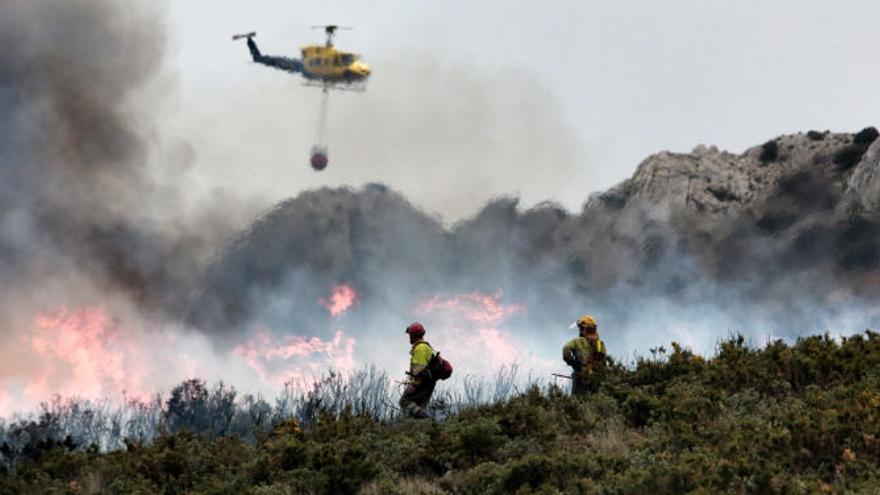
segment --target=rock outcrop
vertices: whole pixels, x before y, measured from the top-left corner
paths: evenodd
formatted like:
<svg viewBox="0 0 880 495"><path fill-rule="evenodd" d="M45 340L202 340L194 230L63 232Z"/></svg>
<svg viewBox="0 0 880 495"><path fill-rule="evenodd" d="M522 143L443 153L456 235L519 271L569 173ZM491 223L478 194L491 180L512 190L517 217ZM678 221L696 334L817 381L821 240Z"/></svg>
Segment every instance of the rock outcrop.
<svg viewBox="0 0 880 495"><path fill-rule="evenodd" d="M620 206L632 201L666 208L687 210L706 217L718 218L742 212L770 200L780 192L778 186L807 175L826 180L825 184L816 186L822 191L808 191L824 196L830 194L848 206L857 205L866 212L880 212L880 143L869 128L861 132L861 143L854 143L859 135L810 132L780 137L736 155L713 147L698 146L689 154L663 152L653 155L642 162L632 178L606 192L592 197L587 209L599 202ZM850 162L841 162L849 157Z"/></svg>
<svg viewBox="0 0 880 495"><path fill-rule="evenodd" d="M205 273L201 295L190 316L191 323L202 328L229 329L246 323L279 296L312 301L338 281L351 281L375 303L407 311L404 300L424 291L500 290L552 312L587 300L613 307L631 299L662 297L676 304L690 304L711 298L774 304L781 316L806 300L819 301L876 295L880 261L880 142L873 127L854 135L814 131L776 138L737 155L702 145L687 154L661 152L644 160L631 178L605 192L591 196L580 213L574 215L549 202L521 213L515 199L494 200L473 218L446 230L438 221L383 185L311 191L280 204L234 243ZM300 316L312 310L296 309Z"/></svg>

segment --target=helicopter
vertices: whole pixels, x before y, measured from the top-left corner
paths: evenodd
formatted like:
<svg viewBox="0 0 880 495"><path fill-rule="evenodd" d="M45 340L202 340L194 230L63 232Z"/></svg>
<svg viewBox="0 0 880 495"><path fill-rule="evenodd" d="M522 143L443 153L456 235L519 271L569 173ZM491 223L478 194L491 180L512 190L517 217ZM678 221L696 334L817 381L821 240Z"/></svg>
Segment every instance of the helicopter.
<svg viewBox="0 0 880 495"><path fill-rule="evenodd" d="M270 56L262 54L253 39L256 35L255 31L247 33L233 35L232 40L246 39L249 50L254 62L294 73L301 73L306 80L306 85L315 85L321 87L325 90L332 89L364 90L366 81L371 73L370 67L360 60L360 56L353 52L339 50L334 46L333 41L337 30L352 29L335 25L312 26L313 29L324 29L326 37L325 45L308 45L301 48L301 59L292 58L283 56Z"/></svg>
<svg viewBox="0 0 880 495"><path fill-rule="evenodd" d="M316 171L324 170L328 164L328 149L324 143L324 131L327 113L329 89L363 91L367 80L371 73L370 67L360 60L360 56L355 53L336 49L332 42L337 30L352 28L330 25L312 27L312 29L324 29L326 36L325 45L309 45L301 48L302 59L280 56L268 56L262 54L253 39L256 35L256 31L233 35L232 40L246 39L249 51L254 62L262 64L292 73L300 73L305 79L305 85L322 87L322 97L319 120L317 142L312 148L310 154L310 165Z"/></svg>

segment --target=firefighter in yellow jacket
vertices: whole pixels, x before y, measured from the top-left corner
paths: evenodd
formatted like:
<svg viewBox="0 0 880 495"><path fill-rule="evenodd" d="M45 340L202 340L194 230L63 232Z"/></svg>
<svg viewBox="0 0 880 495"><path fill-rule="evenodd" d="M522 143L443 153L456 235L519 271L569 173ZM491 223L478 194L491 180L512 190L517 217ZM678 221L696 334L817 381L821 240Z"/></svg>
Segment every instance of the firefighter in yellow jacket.
<svg viewBox="0 0 880 495"><path fill-rule="evenodd" d="M594 391L597 385L598 373L604 368L606 352L605 344L599 339L596 319L588 314L578 319L577 324L579 336L566 343L563 349L563 359L573 370L572 375L572 395L582 395Z"/></svg>
<svg viewBox="0 0 880 495"><path fill-rule="evenodd" d="M428 418L426 409L435 388L436 380L432 375L428 366L434 354L433 348L424 340L425 328L421 323L415 322L406 327L405 333L408 334L411 347L410 353L411 357L410 361L409 382L399 402L400 407L406 415L416 418Z"/></svg>

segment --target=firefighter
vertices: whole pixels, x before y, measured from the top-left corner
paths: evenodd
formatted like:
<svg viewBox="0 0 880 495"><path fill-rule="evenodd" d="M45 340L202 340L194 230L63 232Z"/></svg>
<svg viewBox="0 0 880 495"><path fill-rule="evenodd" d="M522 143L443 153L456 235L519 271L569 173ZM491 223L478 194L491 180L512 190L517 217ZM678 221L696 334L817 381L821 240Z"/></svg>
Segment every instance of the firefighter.
<svg viewBox="0 0 880 495"><path fill-rule="evenodd" d="M563 360L573 369L572 376L572 395L584 395L595 390L598 385L598 374L604 368L606 352L604 343L600 340L597 330L597 323L595 318L589 315L585 315L577 320L579 336L566 343L563 349Z"/></svg>
<svg viewBox="0 0 880 495"><path fill-rule="evenodd" d="M398 404L406 415L415 418L428 418L426 408L435 387L436 382L428 366L434 353L433 348L424 340L425 330L424 326L419 322L415 322L406 327L405 332L409 337L411 348L410 353L411 357L408 384Z"/></svg>

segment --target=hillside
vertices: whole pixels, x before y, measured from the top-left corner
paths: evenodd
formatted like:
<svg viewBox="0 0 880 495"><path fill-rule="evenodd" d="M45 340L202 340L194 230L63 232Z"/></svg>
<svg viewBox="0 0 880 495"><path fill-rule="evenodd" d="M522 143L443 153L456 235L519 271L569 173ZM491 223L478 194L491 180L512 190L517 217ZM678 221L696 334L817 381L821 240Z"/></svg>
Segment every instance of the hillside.
<svg viewBox="0 0 880 495"><path fill-rule="evenodd" d="M276 406L218 383L211 391L199 380L184 381L165 399L133 400L117 410L101 402L57 402L37 415L0 422L0 463L7 474L0 483L1 493L359 493L532 493L717 493L863 493L879 487L880 433L880 339L875 332L830 338L876 327L880 262L880 141L874 128L853 134L805 133L777 138L737 155L702 146L687 154L659 153L642 162L630 180L587 199L581 212L571 213L549 203L522 211L515 199L501 198L451 228L383 185L310 191L277 205L233 241L200 276L199 288L174 303L187 309L187 323L207 335L219 352L230 352L257 327L270 328L275 336L330 337L343 326L351 335L353 363L400 363L388 340L423 301L449 294L496 294L487 313L474 315L442 351L456 360L458 377L474 373L488 349L473 344L486 335L467 331L479 321L492 321L491 343L550 357L567 337L564 323L584 311L600 314L600 329L614 359L598 393L583 401L571 399L540 377L538 387L446 403L450 395L437 394L441 422L396 421L392 412L394 375L369 369L346 383L335 373L328 382ZM718 345L718 354L707 361L676 344L627 364L627 343L643 350L658 342L743 334ZM356 289L358 301L345 316L337 317L320 302L337 283ZM518 317L502 324L491 318L502 294ZM302 433L284 423L290 416L304 420ZM761 349L745 345L749 340L772 343ZM440 320L436 336L450 329Z"/></svg>
<svg viewBox="0 0 880 495"><path fill-rule="evenodd" d="M610 190L590 196L579 213L570 213L548 202L522 212L516 199L500 198L450 229L399 194L377 183L358 190L346 188L312 190L282 203L263 216L222 253L204 273L187 321L211 334L223 333L272 318L310 322L321 317L318 308L293 304L280 310L276 295L292 301L315 301L335 283L351 282L364 296L359 316L367 328L381 323L385 314L399 314L411 308L410 295L479 290L490 294L502 289L510 299L525 302L529 308L529 325L540 328L555 324L557 316L585 303L611 317L619 327L634 324L632 306L648 308L659 293L678 307L697 307L724 299L729 319L715 325L729 326L745 308L770 329L786 335L823 331L835 323L803 308L821 308L828 315L836 308L868 306L877 294L876 278L880 272L880 142L873 127L852 135L813 131L780 137L736 155L703 145L686 154L662 152L645 159L630 179Z"/></svg>
<svg viewBox="0 0 880 495"><path fill-rule="evenodd" d="M130 442L127 450L103 454L67 443L38 446L16 466L14 475L0 476L0 493L241 493L266 494L319 493L762 493L876 493L880 484L880 335L869 332L838 341L822 336L804 338L789 346L779 340L757 350L735 337L719 343L717 355L707 360L673 343L671 350L655 349L631 368L611 363L596 394L582 400L570 398L557 388L526 390L507 401L475 407L443 422L407 420L383 423L366 416L324 414L305 432L288 422L259 437L253 446L236 438L206 439L187 431L160 435L151 446Z"/></svg>

